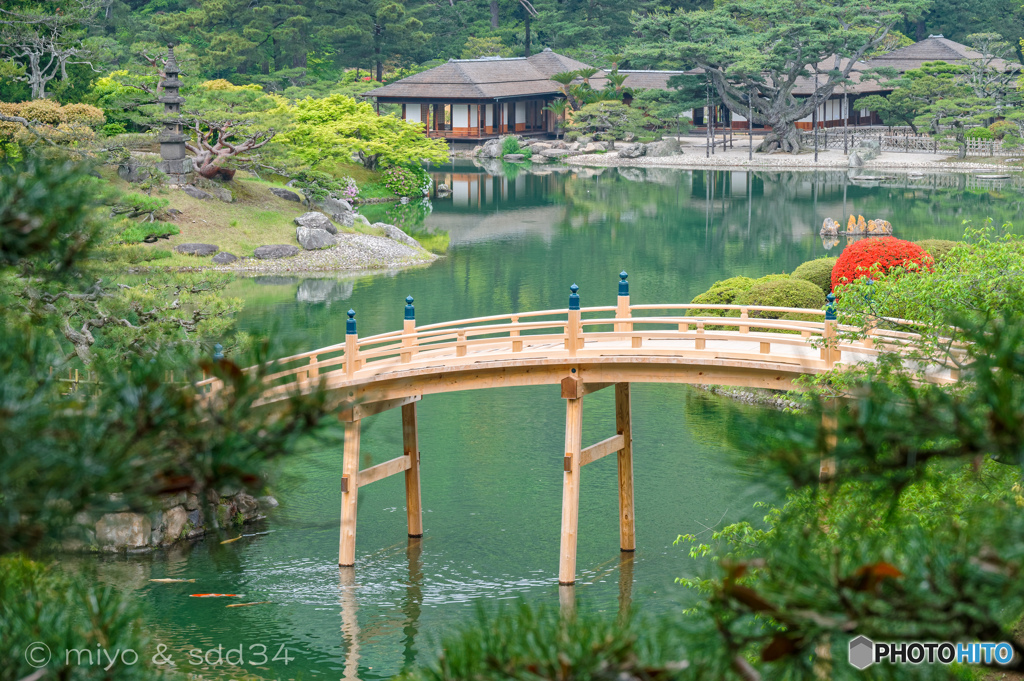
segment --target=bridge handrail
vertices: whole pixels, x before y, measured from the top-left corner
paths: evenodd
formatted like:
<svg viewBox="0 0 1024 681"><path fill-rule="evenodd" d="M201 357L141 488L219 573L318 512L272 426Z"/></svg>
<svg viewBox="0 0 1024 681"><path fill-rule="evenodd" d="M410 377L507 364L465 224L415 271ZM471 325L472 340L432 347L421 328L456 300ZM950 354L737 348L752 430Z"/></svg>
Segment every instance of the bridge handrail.
<svg viewBox="0 0 1024 681"><path fill-rule="evenodd" d="M880 350L901 352L919 335L898 330L871 328L866 338L851 340L838 337L837 333L855 333L863 329L837 323L834 315L823 309L733 304L665 303L630 304L625 272L620 274L618 305L580 307L577 286L571 286L570 307L500 314L416 326L412 297L407 299L403 329L358 338L354 311L350 311L345 341L268 362L272 372L262 380L280 386L322 375L320 371L341 372L348 377L377 365L381 369L420 366L425 362L451 362L451 357L464 358L472 347L478 349L474 354L483 358L532 355L564 348L570 356L587 351L587 341L623 341L637 349L650 340L696 339L694 350L704 350L706 341L759 342L760 354L770 353L771 344L820 348L822 362L831 367L844 351L876 356ZM750 346L725 351L720 345L714 351L726 358L730 353L741 359L750 355ZM198 386L217 386L217 378L201 381ZM802 319L777 319L779 315L801 315ZM910 320L885 319L890 322L914 325ZM816 356L799 355L803 360L817 362ZM701 311L724 313L730 316L715 316ZM604 350L621 346L605 344ZM250 367L244 371L254 372L259 368ZM454 364L475 361L471 358Z"/></svg>

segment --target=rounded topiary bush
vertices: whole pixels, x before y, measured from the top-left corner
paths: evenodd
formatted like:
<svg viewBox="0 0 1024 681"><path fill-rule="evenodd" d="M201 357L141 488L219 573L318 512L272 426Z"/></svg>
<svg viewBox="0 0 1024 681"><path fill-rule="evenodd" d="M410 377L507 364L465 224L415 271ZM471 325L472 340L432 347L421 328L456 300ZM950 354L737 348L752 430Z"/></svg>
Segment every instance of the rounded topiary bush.
<svg viewBox="0 0 1024 681"><path fill-rule="evenodd" d="M747 291L737 298L736 303L742 305L797 308L820 309L827 303L825 294L819 286L805 279L786 277L759 280ZM762 311L755 311L747 313L751 318L813 320L820 318L816 316L793 313Z"/></svg>
<svg viewBox="0 0 1024 681"><path fill-rule="evenodd" d="M857 242L847 247L839 257L833 269L831 281L833 290L864 276L877 276L887 273L895 267L910 271L921 268L931 271L934 260L919 244L891 237L871 237Z"/></svg>
<svg viewBox="0 0 1024 681"><path fill-rule="evenodd" d="M920 246L931 256L935 262L939 262L945 258L953 248L957 246L959 242L949 240L935 239L926 239L915 242Z"/></svg>
<svg viewBox="0 0 1024 681"><path fill-rule="evenodd" d="M803 263L794 270L791 277L795 279L800 279L808 281L820 287L825 294L831 291L831 278L833 268L838 259L834 257L823 257Z"/></svg>
<svg viewBox="0 0 1024 681"><path fill-rule="evenodd" d="M987 127L977 127L967 130L965 135L968 139L975 140L992 140L995 136L991 130Z"/></svg>
<svg viewBox="0 0 1024 681"><path fill-rule="evenodd" d="M726 305L735 303L736 298L748 290L755 284L755 280L741 275L717 282L707 291L695 297L691 302L695 304ZM691 310L692 314L704 316L732 316L732 312L728 310L709 309L707 310Z"/></svg>

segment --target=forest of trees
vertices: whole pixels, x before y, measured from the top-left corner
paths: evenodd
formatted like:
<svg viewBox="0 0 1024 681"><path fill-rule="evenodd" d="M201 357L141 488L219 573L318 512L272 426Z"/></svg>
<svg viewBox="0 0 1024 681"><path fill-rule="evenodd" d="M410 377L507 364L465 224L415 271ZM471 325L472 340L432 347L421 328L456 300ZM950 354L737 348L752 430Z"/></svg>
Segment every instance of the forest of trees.
<svg viewBox="0 0 1024 681"><path fill-rule="evenodd" d="M206 80L224 78L238 85L258 84L271 93L296 88L321 96L350 69L360 69L350 78L382 80L388 73L441 60L489 55L522 56L548 47L598 67L645 68L679 68L684 58L622 57L631 42L644 42L640 20L660 9L709 10L714 3L707 0L343 0L267 0L257 3L240 0L9 0L0 11L0 101L17 102L32 98L33 88L27 77L35 58L37 71L50 71L47 93L63 102L80 101L96 79L115 70L127 69L169 42L185 45L192 55L187 64L188 75ZM936 33L960 42L971 33L995 32L1012 45L1021 59L1019 41L1024 32L1024 10L1018 0L934 0L920 16L908 15L894 28L915 41ZM18 26L18 15L50 16L50 23Z"/></svg>

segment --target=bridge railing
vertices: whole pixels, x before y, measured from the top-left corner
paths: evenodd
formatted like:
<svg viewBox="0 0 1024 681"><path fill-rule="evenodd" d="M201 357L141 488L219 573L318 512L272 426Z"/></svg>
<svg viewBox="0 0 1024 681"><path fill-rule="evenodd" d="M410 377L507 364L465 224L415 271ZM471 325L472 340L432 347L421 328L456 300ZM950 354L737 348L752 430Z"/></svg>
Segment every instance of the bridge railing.
<svg viewBox="0 0 1024 681"><path fill-rule="evenodd" d="M842 334L858 330L836 323L832 295L826 309L720 304L630 304L626 274L622 272L617 305L580 308L576 285L572 285L569 308L494 315L416 326L412 297L406 299L404 329L358 338L354 310L348 310L345 341L274 361L274 371L263 379L271 386L283 389L330 374L332 382L354 380L383 372L432 366L457 366L480 361L545 356L586 356L590 350L600 354L705 355L712 350L718 357L741 359L770 359L772 346L813 348L819 352L773 357L778 360L826 369L833 367L846 352L869 358L883 351L902 351L913 342L917 335L900 331L872 328L864 339L848 340ZM654 347L657 341L692 340L692 348ZM216 391L220 386L215 378L198 383L202 391ZM780 319L780 314L797 318Z"/></svg>

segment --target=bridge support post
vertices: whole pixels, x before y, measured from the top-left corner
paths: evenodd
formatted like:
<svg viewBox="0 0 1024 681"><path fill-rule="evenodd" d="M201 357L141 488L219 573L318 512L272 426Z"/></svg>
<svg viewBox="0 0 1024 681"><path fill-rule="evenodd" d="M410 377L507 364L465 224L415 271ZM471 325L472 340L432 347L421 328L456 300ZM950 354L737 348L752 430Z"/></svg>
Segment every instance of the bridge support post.
<svg viewBox="0 0 1024 681"><path fill-rule="evenodd" d="M355 551L360 439L360 420L346 421L344 427L343 472L341 487L341 515L339 549L339 566L346 567L355 566Z"/></svg>
<svg viewBox="0 0 1024 681"><path fill-rule="evenodd" d="M623 445L618 455L619 509L620 539L620 550L626 552L635 552L634 487L631 430L630 383L617 383L615 387L616 432L623 437Z"/></svg>
<svg viewBox="0 0 1024 681"><path fill-rule="evenodd" d="M404 454L409 460L409 467L405 472L406 501L408 526L408 536L414 538L423 537L421 492L420 485L420 455L418 447L418 439L416 409L416 402L402 406L402 425Z"/></svg>
<svg viewBox="0 0 1024 681"><path fill-rule="evenodd" d="M578 397L567 399L563 485L563 498L560 549L559 584L563 586L575 584L578 517L582 440L582 412L583 396Z"/></svg>

